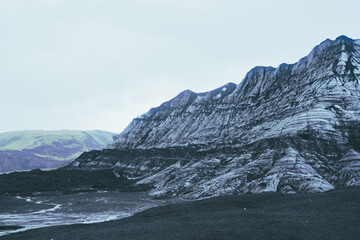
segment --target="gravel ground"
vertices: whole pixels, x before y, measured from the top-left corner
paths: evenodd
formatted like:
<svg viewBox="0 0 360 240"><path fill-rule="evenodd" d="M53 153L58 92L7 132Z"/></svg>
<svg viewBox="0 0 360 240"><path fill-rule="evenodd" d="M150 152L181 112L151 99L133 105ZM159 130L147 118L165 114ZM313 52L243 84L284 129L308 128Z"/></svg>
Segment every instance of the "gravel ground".
<svg viewBox="0 0 360 240"><path fill-rule="evenodd" d="M94 224L61 226L37 229L5 236L1 239L120 239L124 240L129 239L227 239L329 239L359 239L360 233L360 187L351 187L322 193L290 195L275 193L256 194L252 195L217 197L198 201L188 202L152 208L125 219Z"/></svg>

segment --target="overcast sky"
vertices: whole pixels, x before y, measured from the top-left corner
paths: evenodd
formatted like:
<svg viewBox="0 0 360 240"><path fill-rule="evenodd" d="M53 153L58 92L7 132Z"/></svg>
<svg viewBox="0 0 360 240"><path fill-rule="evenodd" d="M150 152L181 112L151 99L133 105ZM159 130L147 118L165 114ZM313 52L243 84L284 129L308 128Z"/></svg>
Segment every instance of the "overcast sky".
<svg viewBox="0 0 360 240"><path fill-rule="evenodd" d="M301 0L297 1L281 0L244 1L240 0L130 0L126 1L116 0L0 0L0 132L30 129L54 130L59 129L98 129L119 132L135 117L170 99L187 88L197 92L209 91L230 82L239 83L251 68L258 65L275 67L284 62L293 63L308 54L313 47L327 38L333 39L342 34L352 38L360 38L360 1Z"/></svg>

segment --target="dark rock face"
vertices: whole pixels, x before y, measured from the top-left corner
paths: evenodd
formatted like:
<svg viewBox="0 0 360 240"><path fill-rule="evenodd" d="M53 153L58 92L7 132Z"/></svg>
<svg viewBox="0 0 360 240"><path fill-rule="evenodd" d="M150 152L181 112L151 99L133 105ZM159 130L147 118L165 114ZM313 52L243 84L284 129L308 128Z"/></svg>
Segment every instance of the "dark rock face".
<svg viewBox="0 0 360 240"><path fill-rule="evenodd" d="M151 195L159 197L168 196L180 196L186 198L199 198L219 195L279 191L288 193L325 191L342 186L360 185L360 41L341 36L335 40L326 40L312 50L309 55L293 65L281 64L278 68L264 67L254 67L239 85L231 83L212 91L198 94L188 90L181 93L176 97L136 119L119 135L115 137L112 149L84 154L71 164L69 168L95 169L102 168L110 168L139 179L138 183L154 185Z"/></svg>

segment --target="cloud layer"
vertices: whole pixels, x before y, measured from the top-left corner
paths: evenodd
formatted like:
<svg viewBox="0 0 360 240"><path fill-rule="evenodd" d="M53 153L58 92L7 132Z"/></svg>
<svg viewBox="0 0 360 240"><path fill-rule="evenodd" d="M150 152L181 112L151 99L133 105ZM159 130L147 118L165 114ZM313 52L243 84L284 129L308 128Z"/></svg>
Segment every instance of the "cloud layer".
<svg viewBox="0 0 360 240"><path fill-rule="evenodd" d="M357 24L360 20L358 1L344 1L334 4L327 1L246 1L196 1L134 0L130 1L62 0L2 0L0 4L0 109L0 132L27 129L100 129L119 132L135 117L171 98L185 89L201 92L213 89L229 82L240 83L246 72L256 65L277 66L283 62L291 63L306 55L314 46L327 38L333 38L343 34L353 38L360 38Z"/></svg>

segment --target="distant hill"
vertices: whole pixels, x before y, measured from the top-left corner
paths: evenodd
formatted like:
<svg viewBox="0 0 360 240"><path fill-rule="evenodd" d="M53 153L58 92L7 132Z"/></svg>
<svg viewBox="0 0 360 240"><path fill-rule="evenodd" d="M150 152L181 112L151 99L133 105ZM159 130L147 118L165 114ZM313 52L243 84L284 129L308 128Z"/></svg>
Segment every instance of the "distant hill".
<svg viewBox="0 0 360 240"><path fill-rule="evenodd" d="M112 137L114 133L97 130L87 131L70 130L48 131L28 130L26 131L17 131L0 133L0 172L4 172L22 170L28 170L38 168L50 168L62 165L77 158L82 152L101 149L113 142Z"/></svg>

